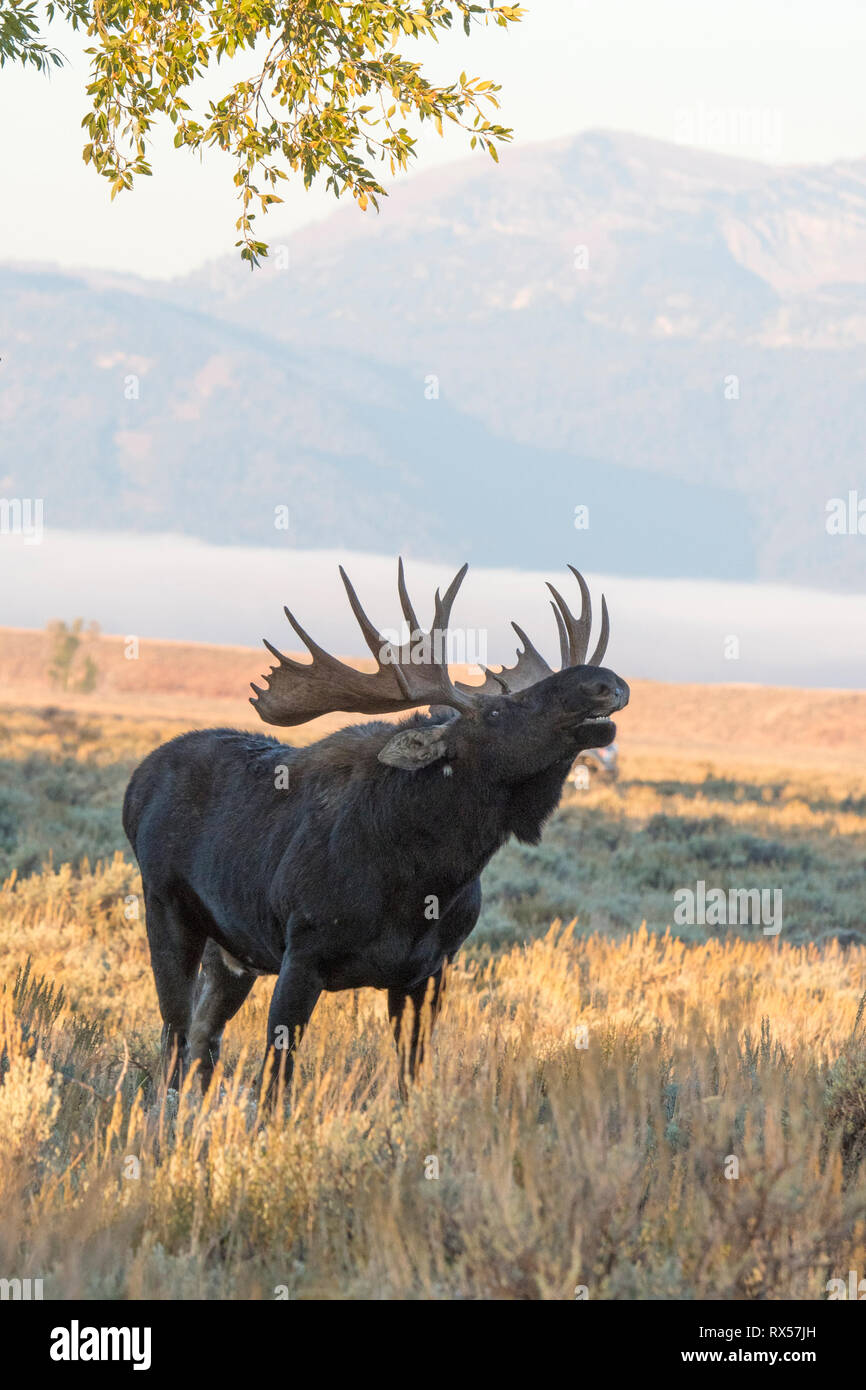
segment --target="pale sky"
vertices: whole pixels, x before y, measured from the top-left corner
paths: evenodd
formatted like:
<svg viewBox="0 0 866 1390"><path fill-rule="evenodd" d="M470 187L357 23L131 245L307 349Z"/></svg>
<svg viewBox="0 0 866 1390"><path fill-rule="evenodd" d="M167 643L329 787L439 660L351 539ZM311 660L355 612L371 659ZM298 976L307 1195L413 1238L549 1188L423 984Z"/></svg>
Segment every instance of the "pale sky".
<svg viewBox="0 0 866 1390"><path fill-rule="evenodd" d="M808 0L729 0L724 6L687 0L530 0L528 17L511 31L490 28L467 40L457 32L433 50L431 75L452 78L462 69L503 83L501 120L512 127L522 144L603 127L704 145L732 154L788 164L866 157L866 6L862 0L834 0L827 6ZM0 261L52 262L65 266L89 266L151 276L179 275L233 249L236 210L231 183L232 163L215 151L200 162L184 151L173 151L170 134L157 139L152 150L154 177L110 204L107 185L80 162L87 65L80 51L85 44L64 26L57 26L56 44L70 57L70 65L47 78L7 67L0 72ZM285 184L286 205L257 226L266 239L276 243L283 232L330 212L334 198ZM426 136L415 170L468 155L468 145L459 136L443 141Z"/></svg>

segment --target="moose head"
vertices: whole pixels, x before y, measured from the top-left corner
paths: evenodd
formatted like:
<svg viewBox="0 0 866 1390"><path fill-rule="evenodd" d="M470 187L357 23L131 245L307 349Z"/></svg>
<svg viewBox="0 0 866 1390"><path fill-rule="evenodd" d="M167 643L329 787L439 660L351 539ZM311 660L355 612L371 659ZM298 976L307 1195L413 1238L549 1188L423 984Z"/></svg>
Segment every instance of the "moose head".
<svg viewBox="0 0 866 1390"><path fill-rule="evenodd" d="M339 568L350 604L378 668L374 673L360 673L321 649L286 607L286 617L313 657L312 663L298 662L264 642L278 663L266 679L267 690L254 685L252 703L264 721L277 725L293 725L330 711L378 714L431 706L432 723L403 727L386 739L378 753L379 762L414 774L439 762L449 773L463 771L499 783L518 784L587 748L607 746L615 737L615 727L608 717L628 704L629 686L611 670L600 665L609 637L609 617L603 596L600 633L593 654L587 659L592 621L591 599L584 577L570 565L581 593L581 615L576 618L557 589L549 585L560 640L561 669L554 672L519 625L512 624L521 642L515 665L497 672L485 668L485 680L479 687L452 681L447 667L447 634L453 604L468 567L462 567L442 597L437 589L431 629L422 630L407 591L402 558L398 564L398 593L410 636L400 647L387 640L368 618L346 573Z"/></svg>

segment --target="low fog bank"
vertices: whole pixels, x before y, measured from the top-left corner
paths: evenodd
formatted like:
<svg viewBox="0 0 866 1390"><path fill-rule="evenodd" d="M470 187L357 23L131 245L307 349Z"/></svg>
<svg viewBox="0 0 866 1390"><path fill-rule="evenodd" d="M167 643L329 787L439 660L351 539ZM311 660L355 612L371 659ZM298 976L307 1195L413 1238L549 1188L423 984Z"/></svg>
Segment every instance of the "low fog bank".
<svg viewBox="0 0 866 1390"><path fill-rule="evenodd" d="M41 628L51 618L98 620L104 632L256 647L263 635L285 651L299 645L282 612L284 603L321 644L340 654L366 654L336 570L343 562L371 619L384 631L397 629L401 620L394 558L339 552L216 547L182 537L45 532L40 544L27 545L20 536L0 536L0 626ZM612 637L605 661L626 676L670 681L729 682L856 688L866 686L866 595L843 595L778 586L682 580L641 580L586 572L597 606L604 590L611 611ZM558 650L545 579L553 581L574 609L579 609L579 593L565 563L580 564L579 542L570 555L551 556L552 568L547 574L471 568L453 610L454 660L481 658L494 665L513 663L516 641L508 620L515 619L550 660ZM430 622L435 586L445 587L464 557L437 566L406 557L407 583L420 619Z"/></svg>

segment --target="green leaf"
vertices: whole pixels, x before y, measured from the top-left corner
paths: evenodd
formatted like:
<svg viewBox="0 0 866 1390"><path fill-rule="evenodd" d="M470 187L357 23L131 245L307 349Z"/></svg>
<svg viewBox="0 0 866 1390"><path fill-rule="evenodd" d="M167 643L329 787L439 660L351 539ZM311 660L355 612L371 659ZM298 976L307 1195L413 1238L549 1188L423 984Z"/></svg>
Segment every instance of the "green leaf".
<svg viewBox="0 0 866 1390"><path fill-rule="evenodd" d="M354 4L307 0L189 0L170 5L147 0L99 0L50 0L41 11L34 0L0 0L0 67L11 61L45 72L64 61L42 33L43 21L87 32L90 72L86 87L88 107L81 124L87 138L81 158L110 184L111 198L152 172L147 157L151 133L163 120L173 127L173 148L217 147L234 159L233 179L241 205L238 248L252 269L267 253L266 243L251 237L250 201L256 197L264 213L279 199L256 188L299 173L306 188L321 179L337 198L351 192L362 211L386 194L373 170L386 159L392 171L406 169L416 153L416 139L405 122L432 120L441 136L446 118L466 131L473 149L479 140L497 160L497 145L511 140L511 130L480 118L480 101L495 103L496 82L460 75L457 83L431 84L420 61L402 54L397 44L404 39L449 32L457 19L469 36L480 23L506 26L521 21L522 7L462 0L405 0L369 0ZM207 98L202 86L210 68L243 52L256 55L244 77L227 78L221 95ZM374 137L384 109L387 123L399 112L403 125Z"/></svg>

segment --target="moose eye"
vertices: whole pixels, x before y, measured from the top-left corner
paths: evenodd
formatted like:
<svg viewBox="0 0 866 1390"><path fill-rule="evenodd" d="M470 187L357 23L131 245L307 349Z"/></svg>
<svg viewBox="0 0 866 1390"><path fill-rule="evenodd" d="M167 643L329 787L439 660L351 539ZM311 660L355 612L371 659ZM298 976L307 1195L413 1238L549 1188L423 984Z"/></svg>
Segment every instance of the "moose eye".
<svg viewBox="0 0 866 1390"><path fill-rule="evenodd" d="M492 708L488 714L488 718L492 720L499 718L501 714L501 710L497 708Z"/></svg>

